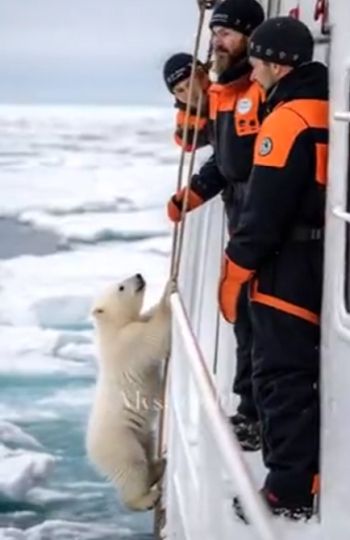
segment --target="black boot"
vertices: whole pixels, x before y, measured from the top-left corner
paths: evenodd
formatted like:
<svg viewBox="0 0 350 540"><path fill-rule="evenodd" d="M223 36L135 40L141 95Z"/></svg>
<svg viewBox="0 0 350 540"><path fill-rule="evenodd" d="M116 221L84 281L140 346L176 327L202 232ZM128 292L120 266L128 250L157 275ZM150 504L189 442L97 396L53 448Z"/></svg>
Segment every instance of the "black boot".
<svg viewBox="0 0 350 540"><path fill-rule="evenodd" d="M247 451L255 451L260 450L261 444L260 423L255 419L250 418L246 416L241 413L236 413L235 415L229 418L229 420L233 427L233 430L241 446L242 450Z"/></svg>
<svg viewBox="0 0 350 540"><path fill-rule="evenodd" d="M275 494L265 488L260 490L260 494L263 498L267 506L274 515L278 516L282 516L295 521L300 520L307 521L312 517L313 513L314 495L310 494L303 494L297 498L285 499L278 498ZM234 497L233 501L233 505L236 515L243 521L248 524L249 523L242 506L239 497Z"/></svg>

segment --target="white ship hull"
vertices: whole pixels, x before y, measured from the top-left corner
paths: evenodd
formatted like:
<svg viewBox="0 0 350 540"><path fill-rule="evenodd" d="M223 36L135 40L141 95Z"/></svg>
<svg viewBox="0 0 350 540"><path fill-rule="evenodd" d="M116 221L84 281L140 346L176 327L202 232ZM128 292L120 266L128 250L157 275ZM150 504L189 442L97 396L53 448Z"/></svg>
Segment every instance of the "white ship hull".
<svg viewBox="0 0 350 540"><path fill-rule="evenodd" d="M326 231L326 250L322 331L322 361L321 493L319 515L307 524L291 524L282 519L272 518L263 506L257 493L263 479L264 472L260 456L243 455L226 422L226 417L233 412L235 404L231 390L234 371L234 339L232 329L219 316L216 295L225 230L222 203L219 198L190 214L186 220L185 243L179 282L180 294L173 297L173 346L166 406L166 452L168 461L163 500L166 518L162 536L168 540L243 540L253 538L268 540L277 539L350 540L350 426L346 419L350 407L350 175L349 171L350 71L350 0L330 0L331 48L321 29L321 21L314 20L315 0L273 0L264 3L269 15L286 14L299 6L299 15L312 29L317 40L316 57L330 63L331 113L331 136ZM252 523L248 527L236 519L232 507L232 497L240 494Z"/></svg>

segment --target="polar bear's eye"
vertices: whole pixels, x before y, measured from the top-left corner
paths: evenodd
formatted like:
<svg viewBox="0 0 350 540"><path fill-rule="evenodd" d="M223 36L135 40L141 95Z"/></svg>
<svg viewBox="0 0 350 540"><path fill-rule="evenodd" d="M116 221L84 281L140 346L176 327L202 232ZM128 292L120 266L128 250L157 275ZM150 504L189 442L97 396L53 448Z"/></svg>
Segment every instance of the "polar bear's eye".
<svg viewBox="0 0 350 540"><path fill-rule="evenodd" d="M122 285L119 286L119 291L123 291L125 287Z"/></svg>

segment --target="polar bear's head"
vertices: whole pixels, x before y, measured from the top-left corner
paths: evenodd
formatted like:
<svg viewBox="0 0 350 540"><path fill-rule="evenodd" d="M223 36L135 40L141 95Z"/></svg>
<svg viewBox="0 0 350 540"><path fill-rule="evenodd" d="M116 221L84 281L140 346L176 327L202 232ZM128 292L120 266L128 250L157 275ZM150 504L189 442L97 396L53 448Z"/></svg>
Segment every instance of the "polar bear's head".
<svg viewBox="0 0 350 540"><path fill-rule="evenodd" d="M143 303L146 282L141 274L137 274L115 285L109 287L105 293L95 302L92 309L92 313L98 326L111 325L114 329L119 328L130 322L138 319Z"/></svg>

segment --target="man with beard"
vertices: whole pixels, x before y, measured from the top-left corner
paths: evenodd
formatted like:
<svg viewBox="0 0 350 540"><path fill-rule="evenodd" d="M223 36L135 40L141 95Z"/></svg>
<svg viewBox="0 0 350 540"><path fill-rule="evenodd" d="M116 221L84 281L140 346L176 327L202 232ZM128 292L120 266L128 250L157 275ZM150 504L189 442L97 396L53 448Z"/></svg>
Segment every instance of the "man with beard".
<svg viewBox="0 0 350 540"><path fill-rule="evenodd" d="M248 180L252 166L254 141L259 130L263 107L264 93L258 84L250 81L251 68L247 58L247 49L248 39L254 29L264 21L263 9L257 0L225 0L214 8L210 24L214 54L214 68L218 77L218 82L211 85L208 92L209 98L209 137L215 153L191 180L187 209L191 211L221 192L224 201L230 237L233 235L240 216ZM241 291L238 309L238 314L234 327L237 344L237 366L233 390L240 397L237 412L230 420L242 448L246 450L256 450L260 448L260 427L252 390L252 351L253 341L247 285ZM172 196L168 204L168 216L174 222L180 221L184 189Z"/></svg>
<svg viewBox="0 0 350 540"><path fill-rule="evenodd" d="M295 519L312 516L314 494L318 488L319 452L319 373L320 319L323 272L323 247L328 149L328 74L325 65L312 61L314 43L310 30L300 21L287 17L279 17L265 22L253 33L249 47L250 59L253 69L251 77L267 89L266 115L255 145L254 164L238 226L226 249L222 277L219 288L220 307L225 320L235 321L235 303L243 283L252 280L251 306L254 330L253 384L262 426L264 464L269 471L261 493L273 512ZM236 509L241 512L237 500Z"/></svg>

